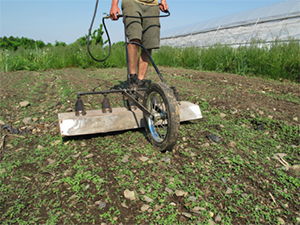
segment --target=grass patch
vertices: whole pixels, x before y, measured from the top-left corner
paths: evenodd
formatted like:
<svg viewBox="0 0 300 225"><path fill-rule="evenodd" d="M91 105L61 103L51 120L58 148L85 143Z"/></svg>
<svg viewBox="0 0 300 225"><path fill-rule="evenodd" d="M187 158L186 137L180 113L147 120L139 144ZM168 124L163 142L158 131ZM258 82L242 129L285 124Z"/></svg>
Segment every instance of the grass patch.
<svg viewBox="0 0 300 225"><path fill-rule="evenodd" d="M157 224L192 224L197 223L250 224L297 223L299 219L300 181L298 172L291 167L300 165L299 123L296 119L299 107L299 85L226 74L205 73L193 70L163 68L164 76L168 83L176 86L182 100L187 100L199 105L203 114L203 119L181 124L178 142L172 151L162 153L153 148L146 138L146 132L142 130L94 135L63 140L60 136L57 125L57 113L66 112L69 108L73 109L77 91L90 90L101 83L100 90L117 85L125 80L126 69L70 69L33 72L24 71L0 73L1 81L6 84L1 91L0 119L21 131L18 135L14 135L1 128L0 134L3 145L1 152L0 177L0 202L1 220L4 224L15 223L76 224L80 223L93 224L145 224L150 222ZM94 96L84 99L88 109L94 109L101 100ZM117 106L122 106L121 96L110 95L110 101ZM123 192L127 189L135 192L135 200L126 199ZM289 165L289 169L283 166L279 159L274 157L278 153L283 153L283 158ZM29 99L31 105L26 108L20 108L18 102ZM150 69L146 79L157 80L157 75ZM33 119L31 124L26 125L22 122L27 116ZM220 142L214 142L208 135L218 135ZM266 93L262 93L265 87L272 88ZM140 159L147 156L147 160Z"/></svg>
<svg viewBox="0 0 300 225"><path fill-rule="evenodd" d="M254 40L250 46L243 46L236 48L220 45L215 45L207 48L193 47L181 48L162 46L160 50L154 51L153 56L154 60L157 65L172 67L192 69L203 71L214 71L242 75L262 77L270 79L281 80L288 80L294 82L299 82L300 60L299 52L300 48L299 41L290 40L288 43L278 41L269 45L263 44L259 44ZM41 71L49 69L57 69L73 67L80 68L121 68L126 66L126 59L125 46L124 42L119 42L112 45L112 49L110 57L104 63L99 63L93 60L88 53L86 47L75 43L67 46L50 46L39 49L26 49L19 47L17 51L0 50L0 71L11 71L25 70L34 71ZM108 46L104 47L97 45L91 45L91 52L94 57L98 59L103 59L108 53Z"/></svg>

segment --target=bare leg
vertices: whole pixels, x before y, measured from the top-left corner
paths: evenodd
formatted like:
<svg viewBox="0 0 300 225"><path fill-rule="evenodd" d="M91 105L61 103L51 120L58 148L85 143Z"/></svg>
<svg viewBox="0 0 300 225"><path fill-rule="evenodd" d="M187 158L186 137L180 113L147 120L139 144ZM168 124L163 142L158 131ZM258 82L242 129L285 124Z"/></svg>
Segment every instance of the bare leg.
<svg viewBox="0 0 300 225"><path fill-rule="evenodd" d="M138 46L134 44L128 44L128 48L129 66L129 73L132 74L136 74L137 72L137 66L139 54L139 46ZM136 39L137 40L131 40L138 43L140 43L140 41Z"/></svg>
<svg viewBox="0 0 300 225"><path fill-rule="evenodd" d="M142 80L145 79L146 74L149 64L150 60L146 52L144 51L146 50L142 50L141 55L139 60L139 64L138 79ZM151 55L152 51L151 49L148 49L149 54Z"/></svg>
<svg viewBox="0 0 300 225"><path fill-rule="evenodd" d="M139 59L139 47L140 46L133 44L128 44L128 48L129 66L129 73L132 74L136 74L137 72L137 68L138 58L139 60L138 77L138 79L142 80L145 79L146 74L149 64L150 60L145 50L142 50L140 57ZM140 43L140 40L136 39L135 40L131 40L138 43ZM149 54L151 55L152 51L151 49L148 49Z"/></svg>

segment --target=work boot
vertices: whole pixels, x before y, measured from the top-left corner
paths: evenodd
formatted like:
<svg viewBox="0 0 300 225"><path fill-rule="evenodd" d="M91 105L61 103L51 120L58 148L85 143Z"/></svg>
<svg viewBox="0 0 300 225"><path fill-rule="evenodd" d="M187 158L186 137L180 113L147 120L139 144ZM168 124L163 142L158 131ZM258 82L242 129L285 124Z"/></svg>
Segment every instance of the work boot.
<svg viewBox="0 0 300 225"><path fill-rule="evenodd" d="M137 82L138 78L137 74L130 74L130 81L129 88L130 88L134 87L136 82Z"/></svg>
<svg viewBox="0 0 300 225"><path fill-rule="evenodd" d="M135 86L133 87L140 88L146 88L146 81L144 78L143 80L137 79L135 83Z"/></svg>

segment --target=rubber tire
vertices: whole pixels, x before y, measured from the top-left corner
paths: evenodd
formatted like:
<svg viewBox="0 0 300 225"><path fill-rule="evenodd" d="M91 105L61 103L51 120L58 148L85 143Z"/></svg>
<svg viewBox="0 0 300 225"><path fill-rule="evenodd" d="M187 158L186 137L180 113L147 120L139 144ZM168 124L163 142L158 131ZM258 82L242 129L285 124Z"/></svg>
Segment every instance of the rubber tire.
<svg viewBox="0 0 300 225"><path fill-rule="evenodd" d="M156 140L156 138L152 135L148 120L153 121L148 117L144 114L145 128L149 139L152 144L161 151L170 150L177 142L179 134L180 121L179 110L176 99L172 91L166 84L162 83L152 83L147 89L144 96L143 104L151 113L151 96L155 95L155 93L161 97L159 97L164 104L167 117L165 121L167 121L167 133L164 138L160 140Z"/></svg>

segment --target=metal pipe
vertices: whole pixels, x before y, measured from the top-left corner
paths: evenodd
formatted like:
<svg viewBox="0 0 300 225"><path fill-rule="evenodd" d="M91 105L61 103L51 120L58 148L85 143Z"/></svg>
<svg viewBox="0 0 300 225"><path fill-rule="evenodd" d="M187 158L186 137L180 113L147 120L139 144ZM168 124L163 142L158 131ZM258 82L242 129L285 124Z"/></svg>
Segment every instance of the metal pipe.
<svg viewBox="0 0 300 225"><path fill-rule="evenodd" d="M118 93L120 93L124 92L124 89L120 90L112 90L102 91L86 92L81 92L77 93L77 97L80 97L85 95L89 95L102 94Z"/></svg>
<svg viewBox="0 0 300 225"><path fill-rule="evenodd" d="M132 101L133 101L138 108L145 114L147 114L145 115L149 117L152 116L153 118L153 114L146 108L141 104L130 94L125 90L124 90L123 94Z"/></svg>

